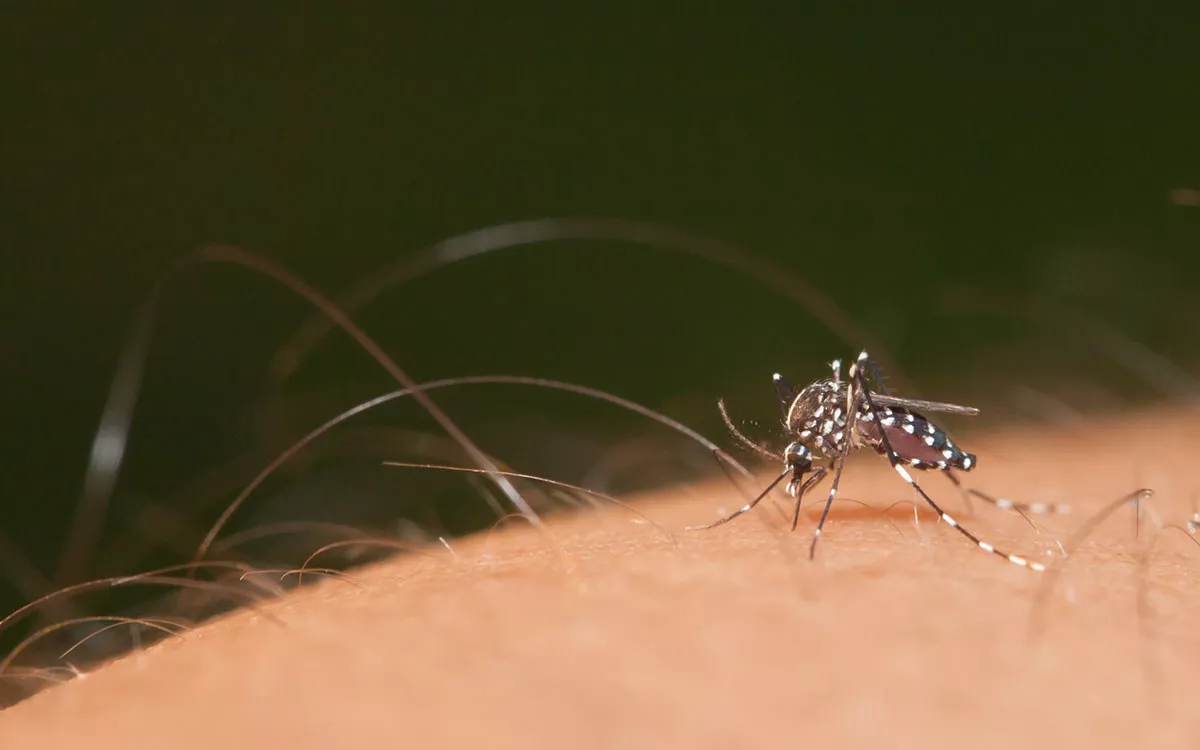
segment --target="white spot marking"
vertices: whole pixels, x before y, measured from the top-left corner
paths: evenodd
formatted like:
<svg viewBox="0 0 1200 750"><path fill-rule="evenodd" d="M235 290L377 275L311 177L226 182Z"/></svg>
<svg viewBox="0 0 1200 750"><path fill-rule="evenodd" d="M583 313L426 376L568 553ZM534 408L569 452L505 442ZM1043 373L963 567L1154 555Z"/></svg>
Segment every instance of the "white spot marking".
<svg viewBox="0 0 1200 750"><path fill-rule="evenodd" d="M914 426L911 424L902 424L902 429L909 434L914 434L915 430Z"/></svg>
<svg viewBox="0 0 1200 750"><path fill-rule="evenodd" d="M994 547L990 544L986 542L980 541L978 543L979 548L986 552L990 553L994 553L995 551Z"/></svg>
<svg viewBox="0 0 1200 750"><path fill-rule="evenodd" d="M958 523L952 517L947 514L943 513L941 517L943 521L952 527L957 527Z"/></svg>
<svg viewBox="0 0 1200 750"><path fill-rule="evenodd" d="M923 441L929 446L933 446L935 442L935 438L932 436L926 436Z"/></svg>
<svg viewBox="0 0 1200 750"><path fill-rule="evenodd" d="M1014 555L1008 555L1008 560L1013 563L1024 567L1028 565L1028 561L1021 557Z"/></svg>
<svg viewBox="0 0 1200 750"><path fill-rule="evenodd" d="M913 484L913 480L911 476L905 468L901 464L896 464L894 467L895 470L901 477L903 479L910 484Z"/></svg>

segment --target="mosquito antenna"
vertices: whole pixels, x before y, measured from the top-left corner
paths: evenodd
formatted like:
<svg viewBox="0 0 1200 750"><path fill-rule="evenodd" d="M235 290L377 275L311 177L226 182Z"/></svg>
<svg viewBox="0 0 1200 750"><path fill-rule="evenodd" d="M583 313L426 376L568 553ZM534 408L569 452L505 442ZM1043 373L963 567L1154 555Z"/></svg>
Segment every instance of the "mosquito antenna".
<svg viewBox="0 0 1200 750"><path fill-rule="evenodd" d="M782 460L782 456L769 450L763 446L751 440L746 436L735 426L730 417L723 399L719 399L718 402L719 411L726 426L738 441L761 457L769 461L775 461Z"/></svg>

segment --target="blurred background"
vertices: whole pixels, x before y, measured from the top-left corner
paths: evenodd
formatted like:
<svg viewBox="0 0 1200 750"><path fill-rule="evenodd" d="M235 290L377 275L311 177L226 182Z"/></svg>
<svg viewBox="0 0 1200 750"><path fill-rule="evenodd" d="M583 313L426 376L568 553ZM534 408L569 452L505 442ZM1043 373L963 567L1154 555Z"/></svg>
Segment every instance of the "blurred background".
<svg viewBox="0 0 1200 750"><path fill-rule="evenodd" d="M122 346L154 284L174 261L205 242L231 243L280 261L332 297L439 240L509 222L563 216L640 221L739 248L743 270L764 262L829 300L887 350L909 393L988 406L985 420L1061 421L1157 401L1194 399L1200 352L1194 335L1200 242L1200 108L1193 26L1183 19L1015 12L1010 17L817 6L734 3L684 11L609 2L601 11L545 2L481 11L435 4L315 5L8 3L0 9L0 165L2 404L6 427L0 438L0 532L5 538L0 612L26 602L39 587L185 560L217 513L273 455L326 419L396 385L340 332L325 338L285 382L271 376L276 351L313 313L294 293L238 267L208 265L166 286L127 455L97 549L65 574L60 564L94 433ZM779 440L770 373L807 383L867 341L846 341L796 300L735 268L611 236L523 245L452 264L388 291L355 317L415 379L501 373L563 379L603 389L657 408L728 446L714 403L722 395L764 440ZM392 404L362 418L264 487L232 529L291 519L342 523L397 535L465 533L496 519L462 477L378 467L386 457L465 463L414 404ZM485 449L521 469L620 490L717 471L708 457L641 419L583 398L509 386L477 386L432 395Z"/></svg>

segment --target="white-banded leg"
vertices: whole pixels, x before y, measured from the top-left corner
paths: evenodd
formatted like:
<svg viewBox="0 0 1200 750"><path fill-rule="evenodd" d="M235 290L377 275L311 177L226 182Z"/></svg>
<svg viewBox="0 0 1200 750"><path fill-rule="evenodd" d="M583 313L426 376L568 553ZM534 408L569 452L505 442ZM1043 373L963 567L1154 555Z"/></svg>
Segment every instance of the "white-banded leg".
<svg viewBox="0 0 1200 750"><path fill-rule="evenodd" d="M711 529L729 522L741 515L750 511L778 485L782 481L793 472L792 468L789 466L776 478L757 496L746 505L729 515L709 524L698 526L691 526L685 527L685 530L690 531Z"/></svg>
<svg viewBox="0 0 1200 750"><path fill-rule="evenodd" d="M1024 557L1008 553L983 540L963 527L942 509L920 486L905 467L891 445L877 409L871 398L870 388L863 373L864 368L874 368L866 351L862 351L850 371L850 380L858 385L868 406L871 418L876 424L885 452L892 467L903 480L907 482L938 515L941 520L956 530L985 552L991 553L1001 557L1016 565L1028 568L1037 572L1044 572L1046 568L1043 564L1031 561Z"/></svg>
<svg viewBox="0 0 1200 750"><path fill-rule="evenodd" d="M851 447L852 441L848 433L842 442L840 450L832 463L834 470L833 478L829 494L816 528L810 547L810 559L815 558L815 549L821 535L823 527L837 492L845 461ZM853 427L854 414L857 414L857 403L854 408L849 411L850 419L847 428L847 434Z"/></svg>
<svg viewBox="0 0 1200 750"><path fill-rule="evenodd" d="M1041 515L1062 514L1070 514L1071 506L1065 503L1019 503L1003 498L993 496L972 487L965 485L962 481L950 468L943 469L943 473L960 491L964 496L970 511L970 496L979 499L1001 510L1013 511L1023 514Z"/></svg>

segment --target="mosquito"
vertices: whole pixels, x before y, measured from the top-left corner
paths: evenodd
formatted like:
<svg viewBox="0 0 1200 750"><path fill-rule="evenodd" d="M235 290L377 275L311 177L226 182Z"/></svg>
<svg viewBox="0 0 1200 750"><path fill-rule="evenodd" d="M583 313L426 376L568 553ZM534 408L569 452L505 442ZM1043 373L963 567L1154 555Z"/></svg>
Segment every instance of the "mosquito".
<svg viewBox="0 0 1200 750"><path fill-rule="evenodd" d="M978 409L946 403L895 397L888 392L877 367L864 350L850 367L848 380L842 380L840 359L831 363L832 377L823 378L796 392L780 374L774 374L774 386L780 402L783 424L793 439L780 457L749 439L734 426L721 402L719 406L727 426L739 441L770 460L784 459L784 470L763 492L745 506L718 521L691 529L707 529L722 525L751 510L786 478L786 493L797 500L791 529L797 529L802 497L832 473L832 484L810 547L811 559L836 495L847 455L856 448L869 447L887 457L893 469L937 514L941 521L952 527L985 552L995 554L1016 565L1042 573L1046 566L1003 551L964 528L935 502L915 480L909 470L939 470L966 496L976 497L1000 508L1037 513L1068 513L1068 506L1039 503L1019 504L964 486L954 471L969 471L977 465L976 456L959 448L944 430L923 413L978 415ZM872 389L868 372L878 387Z"/></svg>

